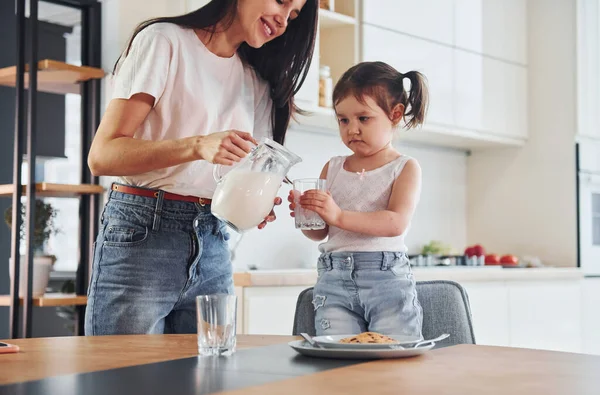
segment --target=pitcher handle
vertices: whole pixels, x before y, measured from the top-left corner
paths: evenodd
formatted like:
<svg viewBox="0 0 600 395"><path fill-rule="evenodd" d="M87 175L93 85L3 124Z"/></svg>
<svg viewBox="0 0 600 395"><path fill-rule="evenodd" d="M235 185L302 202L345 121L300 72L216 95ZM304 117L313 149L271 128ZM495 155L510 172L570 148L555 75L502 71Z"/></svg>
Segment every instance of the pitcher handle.
<svg viewBox="0 0 600 395"><path fill-rule="evenodd" d="M213 166L213 176L214 180L218 183L223 179L223 175L220 174L220 170L222 166L219 164L217 164Z"/></svg>

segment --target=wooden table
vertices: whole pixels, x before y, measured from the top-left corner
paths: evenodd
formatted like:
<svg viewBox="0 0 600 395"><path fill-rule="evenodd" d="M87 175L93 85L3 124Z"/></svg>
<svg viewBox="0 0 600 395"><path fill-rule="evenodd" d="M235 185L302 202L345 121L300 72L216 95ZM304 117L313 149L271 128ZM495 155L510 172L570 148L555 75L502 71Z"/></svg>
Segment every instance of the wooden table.
<svg viewBox="0 0 600 395"><path fill-rule="evenodd" d="M226 394L279 394L300 395L325 393L329 395L358 393L391 394L406 393L413 394L570 394L600 394L600 356L510 348L462 345L433 351L424 356L406 359L373 361L229 392ZM185 358L196 356L196 337L192 335L142 335L138 336L116 336L24 339L8 341L21 347L21 353L0 355L0 385L40 379L52 376L103 370ZM285 343L295 338L284 336L239 335L238 340L239 349Z"/></svg>

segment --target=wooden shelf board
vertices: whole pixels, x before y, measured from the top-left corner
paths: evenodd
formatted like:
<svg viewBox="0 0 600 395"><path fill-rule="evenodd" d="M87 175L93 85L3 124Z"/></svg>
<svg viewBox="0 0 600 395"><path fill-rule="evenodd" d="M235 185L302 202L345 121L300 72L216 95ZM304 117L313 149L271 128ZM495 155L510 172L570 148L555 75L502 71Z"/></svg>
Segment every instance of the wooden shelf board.
<svg viewBox="0 0 600 395"><path fill-rule="evenodd" d="M36 196L43 197L78 197L85 194L100 194L104 192L104 188L100 185L86 184L77 185L67 184L58 184L41 182L36 184ZM14 184L5 184L0 186L0 197L11 197L14 190ZM23 186L23 193L25 193L25 186Z"/></svg>
<svg viewBox="0 0 600 395"><path fill-rule="evenodd" d="M33 297L33 305L40 307L55 307L62 306L83 305L87 305L87 297L82 295L69 294L53 293L48 293L41 297ZM10 306L10 295L0 295L0 306ZM21 303L22 305L23 300L22 298Z"/></svg>
<svg viewBox="0 0 600 395"><path fill-rule="evenodd" d="M77 66L54 60L45 59L38 62L38 91L61 94L71 93L80 94L79 82L103 78L105 73L102 69L84 66ZM16 66L12 66L0 69L0 85L15 87L16 77L17 71ZM25 87L28 88L28 72L25 75Z"/></svg>
<svg viewBox="0 0 600 395"><path fill-rule="evenodd" d="M350 16L343 14L331 11L324 9L319 9L319 22L321 28L331 28L343 26L356 25L356 19Z"/></svg>

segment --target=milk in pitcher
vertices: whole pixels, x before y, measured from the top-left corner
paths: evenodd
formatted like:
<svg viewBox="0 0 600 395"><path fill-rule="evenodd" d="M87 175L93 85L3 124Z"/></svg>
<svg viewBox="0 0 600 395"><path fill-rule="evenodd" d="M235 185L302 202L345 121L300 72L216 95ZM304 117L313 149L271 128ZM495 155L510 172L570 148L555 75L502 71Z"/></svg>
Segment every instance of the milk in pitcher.
<svg viewBox="0 0 600 395"><path fill-rule="evenodd" d="M244 231L258 226L273 209L274 200L284 178L280 174L267 172L245 171L236 171L229 174L218 184L212 200L212 213L218 218L224 220L237 231Z"/></svg>

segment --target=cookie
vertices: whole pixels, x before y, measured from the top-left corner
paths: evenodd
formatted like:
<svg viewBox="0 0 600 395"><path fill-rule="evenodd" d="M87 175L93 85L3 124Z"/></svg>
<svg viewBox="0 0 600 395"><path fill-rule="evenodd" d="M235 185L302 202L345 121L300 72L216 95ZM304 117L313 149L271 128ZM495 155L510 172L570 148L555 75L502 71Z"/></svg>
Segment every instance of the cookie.
<svg viewBox="0 0 600 395"><path fill-rule="evenodd" d="M364 332L358 335L345 338L340 340L339 343L350 344L355 343L366 344L387 344L398 343L396 340L388 336L384 335L374 332Z"/></svg>

